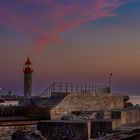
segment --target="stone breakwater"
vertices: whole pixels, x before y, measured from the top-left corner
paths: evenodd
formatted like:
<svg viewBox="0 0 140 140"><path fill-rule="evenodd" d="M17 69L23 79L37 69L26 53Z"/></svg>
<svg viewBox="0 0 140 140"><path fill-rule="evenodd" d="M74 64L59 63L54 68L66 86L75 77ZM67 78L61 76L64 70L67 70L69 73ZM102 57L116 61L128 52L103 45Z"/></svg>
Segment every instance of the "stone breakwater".
<svg viewBox="0 0 140 140"><path fill-rule="evenodd" d="M122 95L114 94L102 94L84 93L73 93L75 94L70 94L64 98L61 102L52 109L50 110L51 118L51 119L56 120L60 119L63 115L69 114L74 111L85 111L102 110L106 110L113 109L124 108L124 97Z"/></svg>

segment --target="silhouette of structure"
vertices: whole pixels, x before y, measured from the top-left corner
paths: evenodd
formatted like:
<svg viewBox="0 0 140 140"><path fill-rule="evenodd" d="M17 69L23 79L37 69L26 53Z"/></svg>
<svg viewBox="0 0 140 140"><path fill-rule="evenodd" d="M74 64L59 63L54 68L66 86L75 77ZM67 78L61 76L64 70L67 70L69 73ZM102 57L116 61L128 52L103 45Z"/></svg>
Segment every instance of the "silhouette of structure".
<svg viewBox="0 0 140 140"><path fill-rule="evenodd" d="M49 87L42 92L40 96L43 97L48 97L52 96L52 93L62 93L60 94L65 93L110 93L110 87L102 85L85 84L75 83L67 83L57 82L53 82Z"/></svg>
<svg viewBox="0 0 140 140"><path fill-rule="evenodd" d="M33 74L32 64L29 57L28 57L25 63L24 70L23 68L24 76L24 95L25 97L29 97L32 96L32 92L31 94L32 90L32 72Z"/></svg>

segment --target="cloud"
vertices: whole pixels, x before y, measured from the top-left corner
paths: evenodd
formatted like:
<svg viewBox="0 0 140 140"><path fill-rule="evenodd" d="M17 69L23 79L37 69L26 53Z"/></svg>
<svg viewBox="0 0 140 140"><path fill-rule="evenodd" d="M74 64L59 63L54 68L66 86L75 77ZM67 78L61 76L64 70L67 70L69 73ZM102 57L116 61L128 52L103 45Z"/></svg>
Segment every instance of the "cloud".
<svg viewBox="0 0 140 140"><path fill-rule="evenodd" d="M3 2L1 2L0 9L0 26L4 27L20 32L25 32L33 37L34 41L33 44L35 47L40 48L47 45L58 41L61 33L67 30L80 25L88 23L88 22L111 16L115 16L114 12L113 11L124 3L124 1L122 0L64 0L62 1L56 0L14 0L11 2L10 0L6 0Z"/></svg>

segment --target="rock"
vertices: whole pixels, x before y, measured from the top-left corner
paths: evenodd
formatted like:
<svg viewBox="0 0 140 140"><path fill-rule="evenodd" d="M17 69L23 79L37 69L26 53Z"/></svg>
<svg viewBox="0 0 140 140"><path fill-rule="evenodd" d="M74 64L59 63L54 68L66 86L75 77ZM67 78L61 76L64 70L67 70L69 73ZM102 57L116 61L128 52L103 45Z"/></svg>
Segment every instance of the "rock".
<svg viewBox="0 0 140 140"><path fill-rule="evenodd" d="M131 102L127 102L126 104L125 102L125 108L134 107L134 106Z"/></svg>
<svg viewBox="0 0 140 140"><path fill-rule="evenodd" d="M92 120L96 118L96 119L99 118L103 118L103 114L104 116L103 112L91 112L93 111L89 112L84 112L80 111L82 112L78 112L70 114L63 115L61 118L61 120Z"/></svg>
<svg viewBox="0 0 140 140"><path fill-rule="evenodd" d="M128 101L129 100L129 96L124 96L123 99L124 97L124 102Z"/></svg>
<svg viewBox="0 0 140 140"><path fill-rule="evenodd" d="M15 132L14 132L12 136L12 140L48 140L42 136L41 137L41 133L38 131L34 132L32 131L23 131L19 130Z"/></svg>

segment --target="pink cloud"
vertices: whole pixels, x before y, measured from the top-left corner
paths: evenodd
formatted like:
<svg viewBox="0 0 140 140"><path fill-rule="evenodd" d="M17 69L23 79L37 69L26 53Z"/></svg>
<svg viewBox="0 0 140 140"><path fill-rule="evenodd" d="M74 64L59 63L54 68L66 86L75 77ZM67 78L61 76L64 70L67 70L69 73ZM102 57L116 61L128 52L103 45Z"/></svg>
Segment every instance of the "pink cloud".
<svg viewBox="0 0 140 140"><path fill-rule="evenodd" d="M67 1L70 3L68 4L61 3L56 0L29 0L19 1L17 0L17 3L14 5L9 4L5 2L0 5L0 26L3 26L10 29L15 30L19 32L25 32L30 35L33 36L34 40L33 45L38 48L39 47L40 48L47 45L55 42L59 40L60 36L60 33L77 26L88 23L88 22L115 15L112 11L117 8L123 4L124 3L120 0L75 0Z"/></svg>

